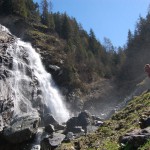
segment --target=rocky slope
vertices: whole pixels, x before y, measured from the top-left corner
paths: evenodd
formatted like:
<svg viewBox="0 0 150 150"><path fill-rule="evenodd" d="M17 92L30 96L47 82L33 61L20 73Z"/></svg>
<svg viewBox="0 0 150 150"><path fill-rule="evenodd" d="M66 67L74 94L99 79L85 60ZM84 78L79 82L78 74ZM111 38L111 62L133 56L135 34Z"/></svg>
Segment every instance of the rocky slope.
<svg viewBox="0 0 150 150"><path fill-rule="evenodd" d="M122 110L113 115L112 118L104 122L105 123L101 126L99 128L95 133L88 134L87 136L80 137L79 139L75 139L71 142L66 144L66 143L62 144L58 149L65 150L73 149L90 150L95 150L93 149L102 150L117 150L121 149L126 150L148 150L150 147L150 128L149 130L150 124L150 92L146 91L141 95L133 98L133 100Z"/></svg>

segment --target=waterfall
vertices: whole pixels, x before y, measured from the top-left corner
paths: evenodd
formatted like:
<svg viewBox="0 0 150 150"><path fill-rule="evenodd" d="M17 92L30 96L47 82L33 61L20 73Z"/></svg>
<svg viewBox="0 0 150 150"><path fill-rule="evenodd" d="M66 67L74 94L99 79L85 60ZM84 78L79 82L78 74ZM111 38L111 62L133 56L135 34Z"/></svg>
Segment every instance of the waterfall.
<svg viewBox="0 0 150 150"><path fill-rule="evenodd" d="M7 101L11 99L13 100L14 110L13 115L28 114L37 114L38 111L42 116L46 113L51 113L58 122L62 122L66 121L69 117L69 113L64 103L64 100L61 95L58 89L56 88L51 76L45 69L42 63L40 56L31 45L30 43L26 43L15 37L10 33L8 29L3 26L0 26L0 32L6 32L10 37L8 40L9 42L5 44L6 48L3 47L3 52L4 53L0 52L1 63L0 72L2 72L0 78L2 78L2 75L5 75L5 80L1 80L0 84L0 96L2 100L7 99Z"/></svg>

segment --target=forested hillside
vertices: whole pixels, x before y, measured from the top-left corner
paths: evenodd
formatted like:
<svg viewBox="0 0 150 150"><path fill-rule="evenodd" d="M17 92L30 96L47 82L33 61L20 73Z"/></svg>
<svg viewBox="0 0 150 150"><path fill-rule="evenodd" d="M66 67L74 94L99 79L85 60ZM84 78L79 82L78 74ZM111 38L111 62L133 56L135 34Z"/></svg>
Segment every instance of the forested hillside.
<svg viewBox="0 0 150 150"><path fill-rule="evenodd" d="M146 17L147 18L139 17L139 18L135 28L134 33L131 33L130 29L128 32L128 40L126 46L126 47L124 50L126 57L126 59L123 65L119 74L119 79L121 79L121 81L135 81L137 82L142 79L143 75L143 70L145 64L150 62L150 23L150 13L149 11Z"/></svg>
<svg viewBox="0 0 150 150"><path fill-rule="evenodd" d="M150 15L149 11L146 18L139 17L139 20L137 21L134 33L129 30L128 32L127 43L124 44L124 47L115 48L109 39L105 38L105 43L103 46L101 43L96 37L92 29L91 29L89 33L82 28L82 25L77 22L75 18L69 17L66 13L62 14L58 12L59 13L53 13L52 10L53 9L51 1L42 0L40 4L36 3L32 0L2 0L0 4L0 11L1 15L10 16L10 15L19 17L26 25L25 32L22 37L26 40L32 42L35 48L40 48L40 52L43 57L43 61L47 70L53 73L51 68L49 68L49 65L56 65L62 68L63 72L61 72L62 77L55 74L54 78L59 86L66 87L70 89L74 89L79 88L84 91L86 89L86 85L95 81L99 80L100 78L115 79L120 86L128 84L129 86L128 81L133 83L129 85L135 85L143 79L144 75L143 69L145 64L149 62L150 53L149 52L150 44L149 40L150 28Z"/></svg>
<svg viewBox="0 0 150 150"><path fill-rule="evenodd" d="M66 83L57 82L59 85L64 84L67 86L69 85L70 88L85 88L85 83L90 83L101 78L110 78L115 77L124 62L125 58L124 52L120 47L117 52L111 43L107 38L106 45L102 45L96 38L92 28L88 34L82 27L82 25L77 22L75 18L69 17L66 13L64 14L56 13L52 13L52 4L47 1L48 0L43 0L41 4L34 3L32 0L3 0L0 4L1 15L15 15L20 17L28 24L33 27L27 30L26 36L26 40L31 41L34 46L42 48L41 49L42 52L45 46L47 52L51 51L49 45L57 41L56 39L60 39L62 48L60 53L65 56L64 60L65 66L64 72L66 72L65 75L67 76ZM44 43L40 43L38 38L42 38ZM52 62L53 65L60 65L56 62ZM54 54L59 57L58 53ZM48 71L49 70L47 65L46 67ZM65 76L63 81L65 82ZM47 46L46 48L45 43Z"/></svg>

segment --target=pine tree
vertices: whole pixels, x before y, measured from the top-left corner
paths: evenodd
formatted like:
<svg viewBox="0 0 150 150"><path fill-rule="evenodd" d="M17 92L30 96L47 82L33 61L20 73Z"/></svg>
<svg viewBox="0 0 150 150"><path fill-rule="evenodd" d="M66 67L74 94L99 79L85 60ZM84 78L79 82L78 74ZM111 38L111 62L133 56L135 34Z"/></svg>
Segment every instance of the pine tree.
<svg viewBox="0 0 150 150"><path fill-rule="evenodd" d="M34 3L33 0L25 0L25 3L27 11L27 17L30 18L36 17L35 16L38 5L38 3Z"/></svg>
<svg viewBox="0 0 150 150"><path fill-rule="evenodd" d="M49 24L48 26L52 32L53 31L55 30L55 25L54 20L52 12L50 15L49 13L49 19L48 17L49 20Z"/></svg>
<svg viewBox="0 0 150 150"><path fill-rule="evenodd" d="M59 13L54 13L53 16L55 27L55 31L57 32L60 37L61 35L61 31L62 21L60 13L58 12Z"/></svg>
<svg viewBox="0 0 150 150"><path fill-rule="evenodd" d="M13 10L12 5L12 0L4 0L0 2L1 4L1 8L2 6L1 10L3 13L8 14L12 14Z"/></svg>
<svg viewBox="0 0 150 150"><path fill-rule="evenodd" d="M12 7L13 13L23 17L26 18L27 16L27 10L26 5L24 0L12 0Z"/></svg>
<svg viewBox="0 0 150 150"><path fill-rule="evenodd" d="M128 33L127 46L129 47L132 42L133 38L133 36L130 30L129 29Z"/></svg>
<svg viewBox="0 0 150 150"><path fill-rule="evenodd" d="M42 14L41 19L43 24L49 26L50 22L49 21L49 15L48 8L48 4L47 0L42 0L42 4L41 2L42 8Z"/></svg>
<svg viewBox="0 0 150 150"><path fill-rule="evenodd" d="M49 19L48 17L49 21L49 26L48 26L52 32L53 31L55 30L55 26L53 14L52 13L53 5L51 1L52 0L49 0L48 4L49 6Z"/></svg>
<svg viewBox="0 0 150 150"><path fill-rule="evenodd" d="M90 51L92 51L95 55L98 51L97 50L97 42L94 31L91 29L90 28L89 39L89 47Z"/></svg>
<svg viewBox="0 0 150 150"><path fill-rule="evenodd" d="M62 25L62 29L61 34L64 39L69 40L71 37L71 27L68 16L67 16L65 12L63 19Z"/></svg>
<svg viewBox="0 0 150 150"><path fill-rule="evenodd" d="M42 21L41 20L40 15L39 4L37 3L33 4L35 5L35 10L33 18L35 16L34 20L36 20L38 22Z"/></svg>

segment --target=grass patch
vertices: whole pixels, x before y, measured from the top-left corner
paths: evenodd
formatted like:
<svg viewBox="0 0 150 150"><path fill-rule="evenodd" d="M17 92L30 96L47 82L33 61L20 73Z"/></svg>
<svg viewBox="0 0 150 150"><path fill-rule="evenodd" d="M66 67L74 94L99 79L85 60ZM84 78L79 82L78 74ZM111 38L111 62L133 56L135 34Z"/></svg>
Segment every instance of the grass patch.
<svg viewBox="0 0 150 150"><path fill-rule="evenodd" d="M139 150L150 150L150 140L148 140L145 144L138 149Z"/></svg>
<svg viewBox="0 0 150 150"><path fill-rule="evenodd" d="M112 118L104 122L104 125L97 130L96 133L90 134L86 137L82 137L82 138L75 140L78 141L80 143L81 149L82 150L86 149L91 150L95 149L96 150L117 150L121 149L121 148L118 141L119 141L119 137L123 135L136 129L140 128L139 123L140 117L143 115L149 116L150 114L150 92L145 92L140 96L134 97L132 101L131 100L127 106L127 107L115 114L114 114ZM146 144L139 148L139 150L150 150L150 142L149 140ZM132 149L131 145L126 144L122 149L125 150L132 150Z"/></svg>
<svg viewBox="0 0 150 150"><path fill-rule="evenodd" d="M107 140L104 145L103 148L103 149L110 150L118 150L120 147L118 143L116 142L114 142Z"/></svg>

